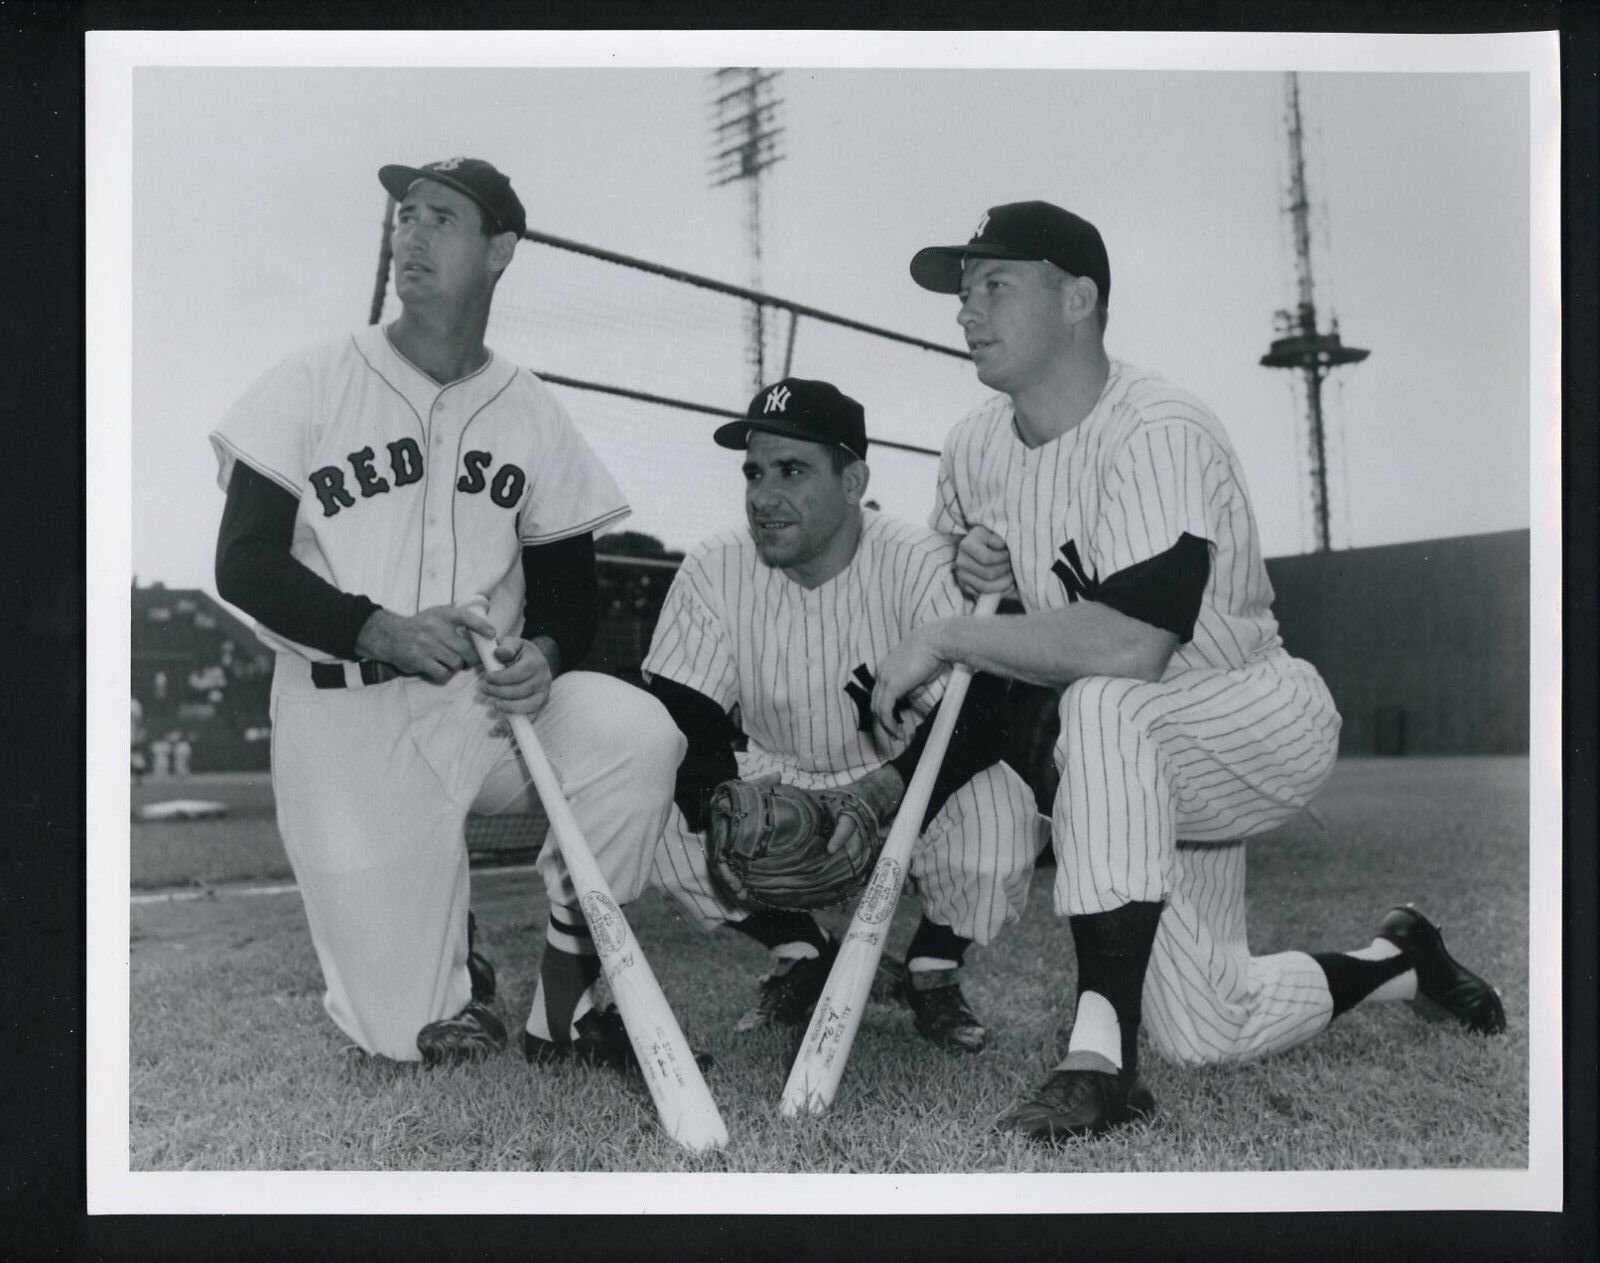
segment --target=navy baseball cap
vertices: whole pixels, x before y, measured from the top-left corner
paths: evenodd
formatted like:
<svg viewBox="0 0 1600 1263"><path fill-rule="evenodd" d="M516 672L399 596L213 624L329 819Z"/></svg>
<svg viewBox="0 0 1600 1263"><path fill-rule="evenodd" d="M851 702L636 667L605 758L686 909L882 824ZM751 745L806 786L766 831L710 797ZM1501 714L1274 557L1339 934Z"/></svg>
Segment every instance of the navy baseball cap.
<svg viewBox="0 0 1600 1263"><path fill-rule="evenodd" d="M421 168L392 164L381 167L378 176L384 188L397 202L402 200L415 182L423 179L432 180L452 188L472 199L487 214L489 227L496 232L511 231L520 235L527 230L525 211L508 178L487 161L463 156L425 164Z"/></svg>
<svg viewBox="0 0 1600 1263"><path fill-rule="evenodd" d="M717 428L712 437L719 446L744 450L753 429L845 449L858 459L865 459L867 444L863 406L827 382L790 377L760 389L748 406L745 419L728 422Z"/></svg>
<svg viewBox="0 0 1600 1263"><path fill-rule="evenodd" d="M998 205L986 211L971 239L965 245L928 247L918 251L909 264L912 277L921 286L934 292L959 293L963 263L966 258L993 258L1051 262L1073 276L1087 276L1096 282L1101 303L1108 303L1111 284L1108 255L1099 231L1085 219L1048 202L1032 201Z"/></svg>

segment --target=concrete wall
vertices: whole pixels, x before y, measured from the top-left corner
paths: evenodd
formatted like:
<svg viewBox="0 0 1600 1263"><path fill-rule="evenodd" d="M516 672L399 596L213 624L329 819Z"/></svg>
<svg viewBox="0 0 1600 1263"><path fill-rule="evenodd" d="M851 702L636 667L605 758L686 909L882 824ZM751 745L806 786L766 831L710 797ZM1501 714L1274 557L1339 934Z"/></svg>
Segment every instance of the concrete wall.
<svg viewBox="0 0 1600 1263"><path fill-rule="evenodd" d="M1327 682L1344 718L1342 748L1345 753L1418 754L1525 752L1528 748L1529 592L1529 533L1525 530L1273 559L1266 563L1277 594L1275 608L1288 651L1315 664Z"/></svg>

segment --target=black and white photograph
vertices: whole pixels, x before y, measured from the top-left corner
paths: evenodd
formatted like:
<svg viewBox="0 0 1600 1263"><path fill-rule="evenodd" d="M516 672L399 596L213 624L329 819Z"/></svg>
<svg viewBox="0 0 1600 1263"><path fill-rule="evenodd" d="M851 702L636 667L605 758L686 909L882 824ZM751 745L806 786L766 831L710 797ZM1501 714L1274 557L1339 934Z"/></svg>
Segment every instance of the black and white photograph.
<svg viewBox="0 0 1600 1263"><path fill-rule="evenodd" d="M1560 132L1556 36L1024 33L277 32L88 34L88 597L93 624L130 639L89 674L89 1211L865 1211L1013 1211L1561 1209Z"/></svg>

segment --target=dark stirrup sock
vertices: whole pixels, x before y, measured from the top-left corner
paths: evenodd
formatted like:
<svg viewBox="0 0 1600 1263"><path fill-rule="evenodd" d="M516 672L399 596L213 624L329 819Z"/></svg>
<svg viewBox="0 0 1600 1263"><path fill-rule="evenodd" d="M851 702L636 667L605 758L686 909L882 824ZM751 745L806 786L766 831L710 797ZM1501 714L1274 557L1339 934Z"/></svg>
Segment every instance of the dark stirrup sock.
<svg viewBox="0 0 1600 1263"><path fill-rule="evenodd" d="M1137 1069L1137 1037L1141 1014L1141 991L1159 920L1165 905L1161 902L1135 902L1104 912L1069 917L1078 961L1079 993L1096 992L1111 1004L1119 1023L1123 1075L1130 1080Z"/></svg>
<svg viewBox="0 0 1600 1263"><path fill-rule="evenodd" d="M950 927L933 922L924 914L905 952L905 959L907 963L919 958L950 961L959 967L972 940L958 934Z"/></svg>
<svg viewBox="0 0 1600 1263"><path fill-rule="evenodd" d="M566 1043L570 1040L575 1011L579 1003L598 978L601 970L600 961L588 928L576 909L551 907L546 937L547 941L540 965L539 989L551 1038L555 1043Z"/></svg>
<svg viewBox="0 0 1600 1263"><path fill-rule="evenodd" d="M733 928L771 950L787 944L802 943L809 945L820 953L827 943L827 937L812 915L796 911L759 910L740 921L726 923Z"/></svg>
<svg viewBox="0 0 1600 1263"><path fill-rule="evenodd" d="M1403 952L1375 962L1341 953L1311 953L1312 958L1325 974L1333 1006L1333 1019L1349 1010L1384 983L1412 968L1410 960Z"/></svg>

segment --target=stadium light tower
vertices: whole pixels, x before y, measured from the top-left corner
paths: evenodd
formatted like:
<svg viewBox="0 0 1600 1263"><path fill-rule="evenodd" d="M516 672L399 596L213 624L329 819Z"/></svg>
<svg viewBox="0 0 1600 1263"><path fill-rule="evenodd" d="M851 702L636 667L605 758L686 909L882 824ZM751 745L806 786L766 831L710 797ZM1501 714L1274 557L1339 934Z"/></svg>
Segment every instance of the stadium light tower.
<svg viewBox="0 0 1600 1263"><path fill-rule="evenodd" d="M1285 210L1291 221L1296 262L1297 306L1293 311L1281 309L1275 314L1275 337L1259 363L1265 367L1299 369L1304 378L1309 436L1312 513L1315 533L1314 551L1323 552L1330 550L1325 424L1322 403L1322 381L1334 367L1366 360L1370 351L1342 345L1336 314L1326 332L1319 330L1315 303L1310 240L1310 199L1305 175L1302 117L1297 73L1286 74L1286 123L1290 155L1289 200Z"/></svg>
<svg viewBox="0 0 1600 1263"><path fill-rule="evenodd" d="M713 189L742 180L746 187L745 219L750 267L749 289L762 290L762 225L761 216L762 176L784 156L776 146L785 129L778 122L782 100L774 86L782 71L727 66L711 71L710 179ZM765 379L765 305L752 301L747 318L747 358L752 377L751 390L758 388Z"/></svg>

